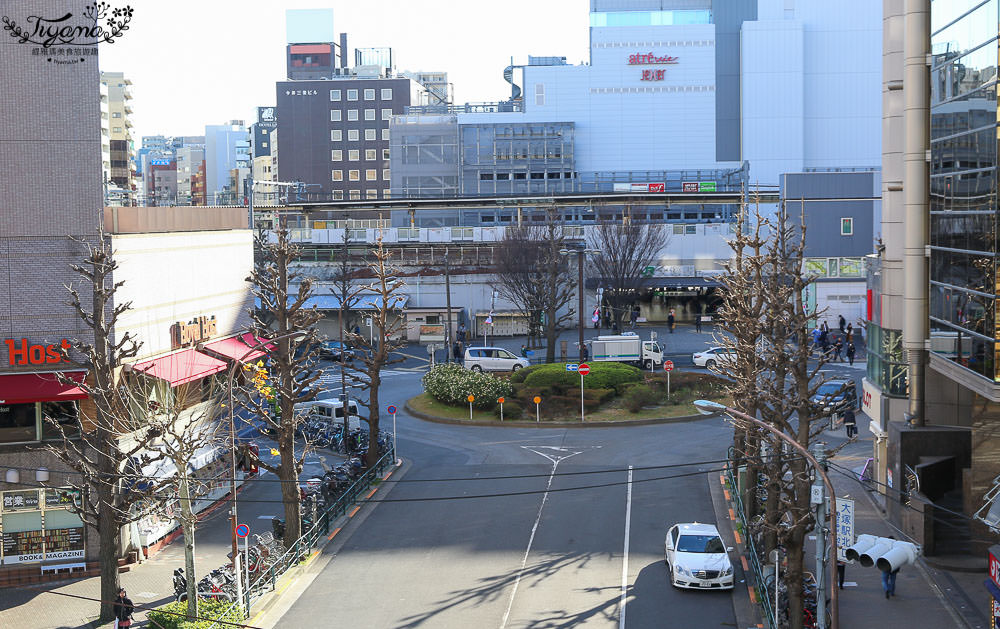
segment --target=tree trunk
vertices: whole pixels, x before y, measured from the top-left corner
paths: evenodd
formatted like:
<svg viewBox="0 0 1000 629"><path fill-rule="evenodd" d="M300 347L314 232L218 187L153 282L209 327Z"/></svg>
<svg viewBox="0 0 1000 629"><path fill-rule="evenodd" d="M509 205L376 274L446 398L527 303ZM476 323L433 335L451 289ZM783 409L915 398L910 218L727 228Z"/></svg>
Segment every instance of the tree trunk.
<svg viewBox="0 0 1000 629"><path fill-rule="evenodd" d="M120 528L114 514L114 510L108 506L113 504L112 486L106 483L101 483L98 489L99 509L99 534L100 546L98 551L101 585L100 589L102 602L100 617L102 621L111 621L114 617L113 600L117 597L120 586L120 581L118 569L118 553L120 541Z"/></svg>
<svg viewBox="0 0 1000 629"><path fill-rule="evenodd" d="M277 475L281 481L282 500L284 507L285 522L284 547L289 548L301 536L300 497L294 450L294 433L290 426L283 426L280 438L280 449L282 453Z"/></svg>
<svg viewBox="0 0 1000 629"><path fill-rule="evenodd" d="M185 565L185 570L187 589L187 614L192 617L197 617L198 600L197 591L197 582L195 562L195 520L191 502L189 479L186 474L181 474L178 495L180 506L184 539Z"/></svg>
<svg viewBox="0 0 1000 629"><path fill-rule="evenodd" d="M379 410L379 397L380 379L377 375L370 381L369 394L369 443L366 455L366 464L369 468L373 467L379 458L378 446L379 428L380 421Z"/></svg>
<svg viewBox="0 0 1000 629"><path fill-rule="evenodd" d="M785 580L788 602L789 629L803 629L804 619L803 590L803 576L802 569L804 557L803 535L797 531L791 537L787 552L787 566L785 576ZM820 593L816 595L821 599L826 595Z"/></svg>
<svg viewBox="0 0 1000 629"><path fill-rule="evenodd" d="M556 326L556 309L550 308L546 314L545 330L546 344L546 362L551 363L555 362L555 355L558 333Z"/></svg>

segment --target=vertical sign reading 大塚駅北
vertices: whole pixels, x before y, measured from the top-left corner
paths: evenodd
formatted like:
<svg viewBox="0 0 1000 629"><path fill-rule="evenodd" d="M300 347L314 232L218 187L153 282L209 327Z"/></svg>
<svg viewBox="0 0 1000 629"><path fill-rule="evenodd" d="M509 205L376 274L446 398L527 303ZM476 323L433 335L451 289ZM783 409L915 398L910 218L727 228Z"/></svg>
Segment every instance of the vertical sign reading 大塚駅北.
<svg viewBox="0 0 1000 629"><path fill-rule="evenodd" d="M660 55L651 52L647 53L640 53L628 55L628 65L632 66L651 65L674 65L678 63L678 57L667 55ZM661 81L666 78L665 69L656 68L642 69L640 76L640 80L645 81Z"/></svg>
<svg viewBox="0 0 1000 629"><path fill-rule="evenodd" d="M127 31L133 15L132 6L114 7L103 1L95 1L84 6L83 10L77 13L53 9L54 13L42 13L44 3L8 3L14 11L0 17L4 32L21 44L30 46L32 56L55 65L66 65L84 63L91 59L96 62L98 43L113 43Z"/></svg>

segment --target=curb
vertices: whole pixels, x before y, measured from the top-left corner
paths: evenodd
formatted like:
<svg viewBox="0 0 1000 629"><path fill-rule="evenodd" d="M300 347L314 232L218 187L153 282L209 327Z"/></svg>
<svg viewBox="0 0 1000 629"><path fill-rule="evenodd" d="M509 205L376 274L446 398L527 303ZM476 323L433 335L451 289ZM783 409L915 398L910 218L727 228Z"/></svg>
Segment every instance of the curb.
<svg viewBox="0 0 1000 629"><path fill-rule="evenodd" d="M753 628L764 627L763 618L754 593L754 578L749 570L744 543L735 526L736 522L733 509L730 505L729 492L725 485L725 475L709 473L708 479L713 508L715 512L717 527L729 546L729 542L735 540L734 547L739 555L740 561L734 561L734 578L741 573L743 577L742 581L735 579L732 600L737 628Z"/></svg>
<svg viewBox="0 0 1000 629"><path fill-rule="evenodd" d="M486 427L548 428L552 427L563 428L593 428L648 425L689 422L706 419L705 415L699 414L669 418L658 418L634 420L602 421L598 422L560 421L533 422L527 421L511 421L497 422L477 420L460 420L430 415L413 409L408 400L404 405L404 409L409 415L422 420L441 424Z"/></svg>
<svg viewBox="0 0 1000 629"><path fill-rule="evenodd" d="M294 604L305 589L309 587L314 579L336 555L356 529L358 523L366 518L374 508L365 510L359 517L355 518L366 504L362 502L331 524L332 532L311 551L308 558L286 572L275 584L275 589L265 595L265 599L246 621L246 624L262 627L276 627L281 618ZM384 483L389 477L405 475L412 463L397 458L399 464L388 471L366 497L366 499L379 492L389 493L396 483ZM288 589L294 589L287 597L283 596ZM277 617L267 618L273 613ZM354 524L350 531L344 531ZM327 553L328 546L333 551Z"/></svg>

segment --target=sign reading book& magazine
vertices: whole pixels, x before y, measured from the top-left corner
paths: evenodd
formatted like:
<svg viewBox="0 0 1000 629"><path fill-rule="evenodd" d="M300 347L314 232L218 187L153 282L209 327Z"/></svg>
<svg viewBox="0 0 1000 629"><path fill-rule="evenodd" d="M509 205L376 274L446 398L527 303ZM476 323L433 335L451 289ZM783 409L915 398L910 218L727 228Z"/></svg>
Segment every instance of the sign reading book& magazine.
<svg viewBox="0 0 1000 629"><path fill-rule="evenodd" d="M82 520L69 508L76 495L70 490L62 489L32 489L0 492L0 560L4 565L75 559L82 560L85 556L85 537Z"/></svg>

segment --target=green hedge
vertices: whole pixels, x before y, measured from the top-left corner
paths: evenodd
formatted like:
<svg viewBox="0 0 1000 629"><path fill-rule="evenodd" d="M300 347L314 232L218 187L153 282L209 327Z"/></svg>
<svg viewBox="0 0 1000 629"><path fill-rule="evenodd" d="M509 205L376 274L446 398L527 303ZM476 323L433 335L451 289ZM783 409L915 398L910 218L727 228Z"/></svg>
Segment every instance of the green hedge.
<svg viewBox="0 0 1000 629"><path fill-rule="evenodd" d="M207 629L213 624L212 620L224 620L237 623L242 622L239 613L238 607L232 609L231 613L225 614L232 604L231 602L210 600L201 600L198 605L198 617L211 620L190 620L185 617L176 614L187 614L187 601L170 603L148 613L148 619L164 629ZM226 627L231 627L231 625L221 625L217 624L215 628Z"/></svg>
<svg viewBox="0 0 1000 629"><path fill-rule="evenodd" d="M585 389L614 389L620 392L623 385L630 382L640 382L644 378L641 370L635 367L614 362L590 363L591 373L583 378ZM579 374L574 371L566 371L565 367L566 363L555 363L537 366L531 369L524 379L525 387L536 388L560 387L564 390L573 387L579 388L580 380Z"/></svg>
<svg viewBox="0 0 1000 629"><path fill-rule="evenodd" d="M523 413L523 407L517 402L508 398L503 405L503 415L505 421L520 419ZM500 405L498 404L494 410L494 413L498 419L500 416Z"/></svg>
<svg viewBox="0 0 1000 629"><path fill-rule="evenodd" d="M426 392L440 402L455 406L466 405L468 394L475 397L474 407L485 409L492 409L497 406L496 402L499 397L510 398L513 393L513 385L506 379L498 378L489 374L474 372L454 363L436 366L423 377L422 383Z"/></svg>

